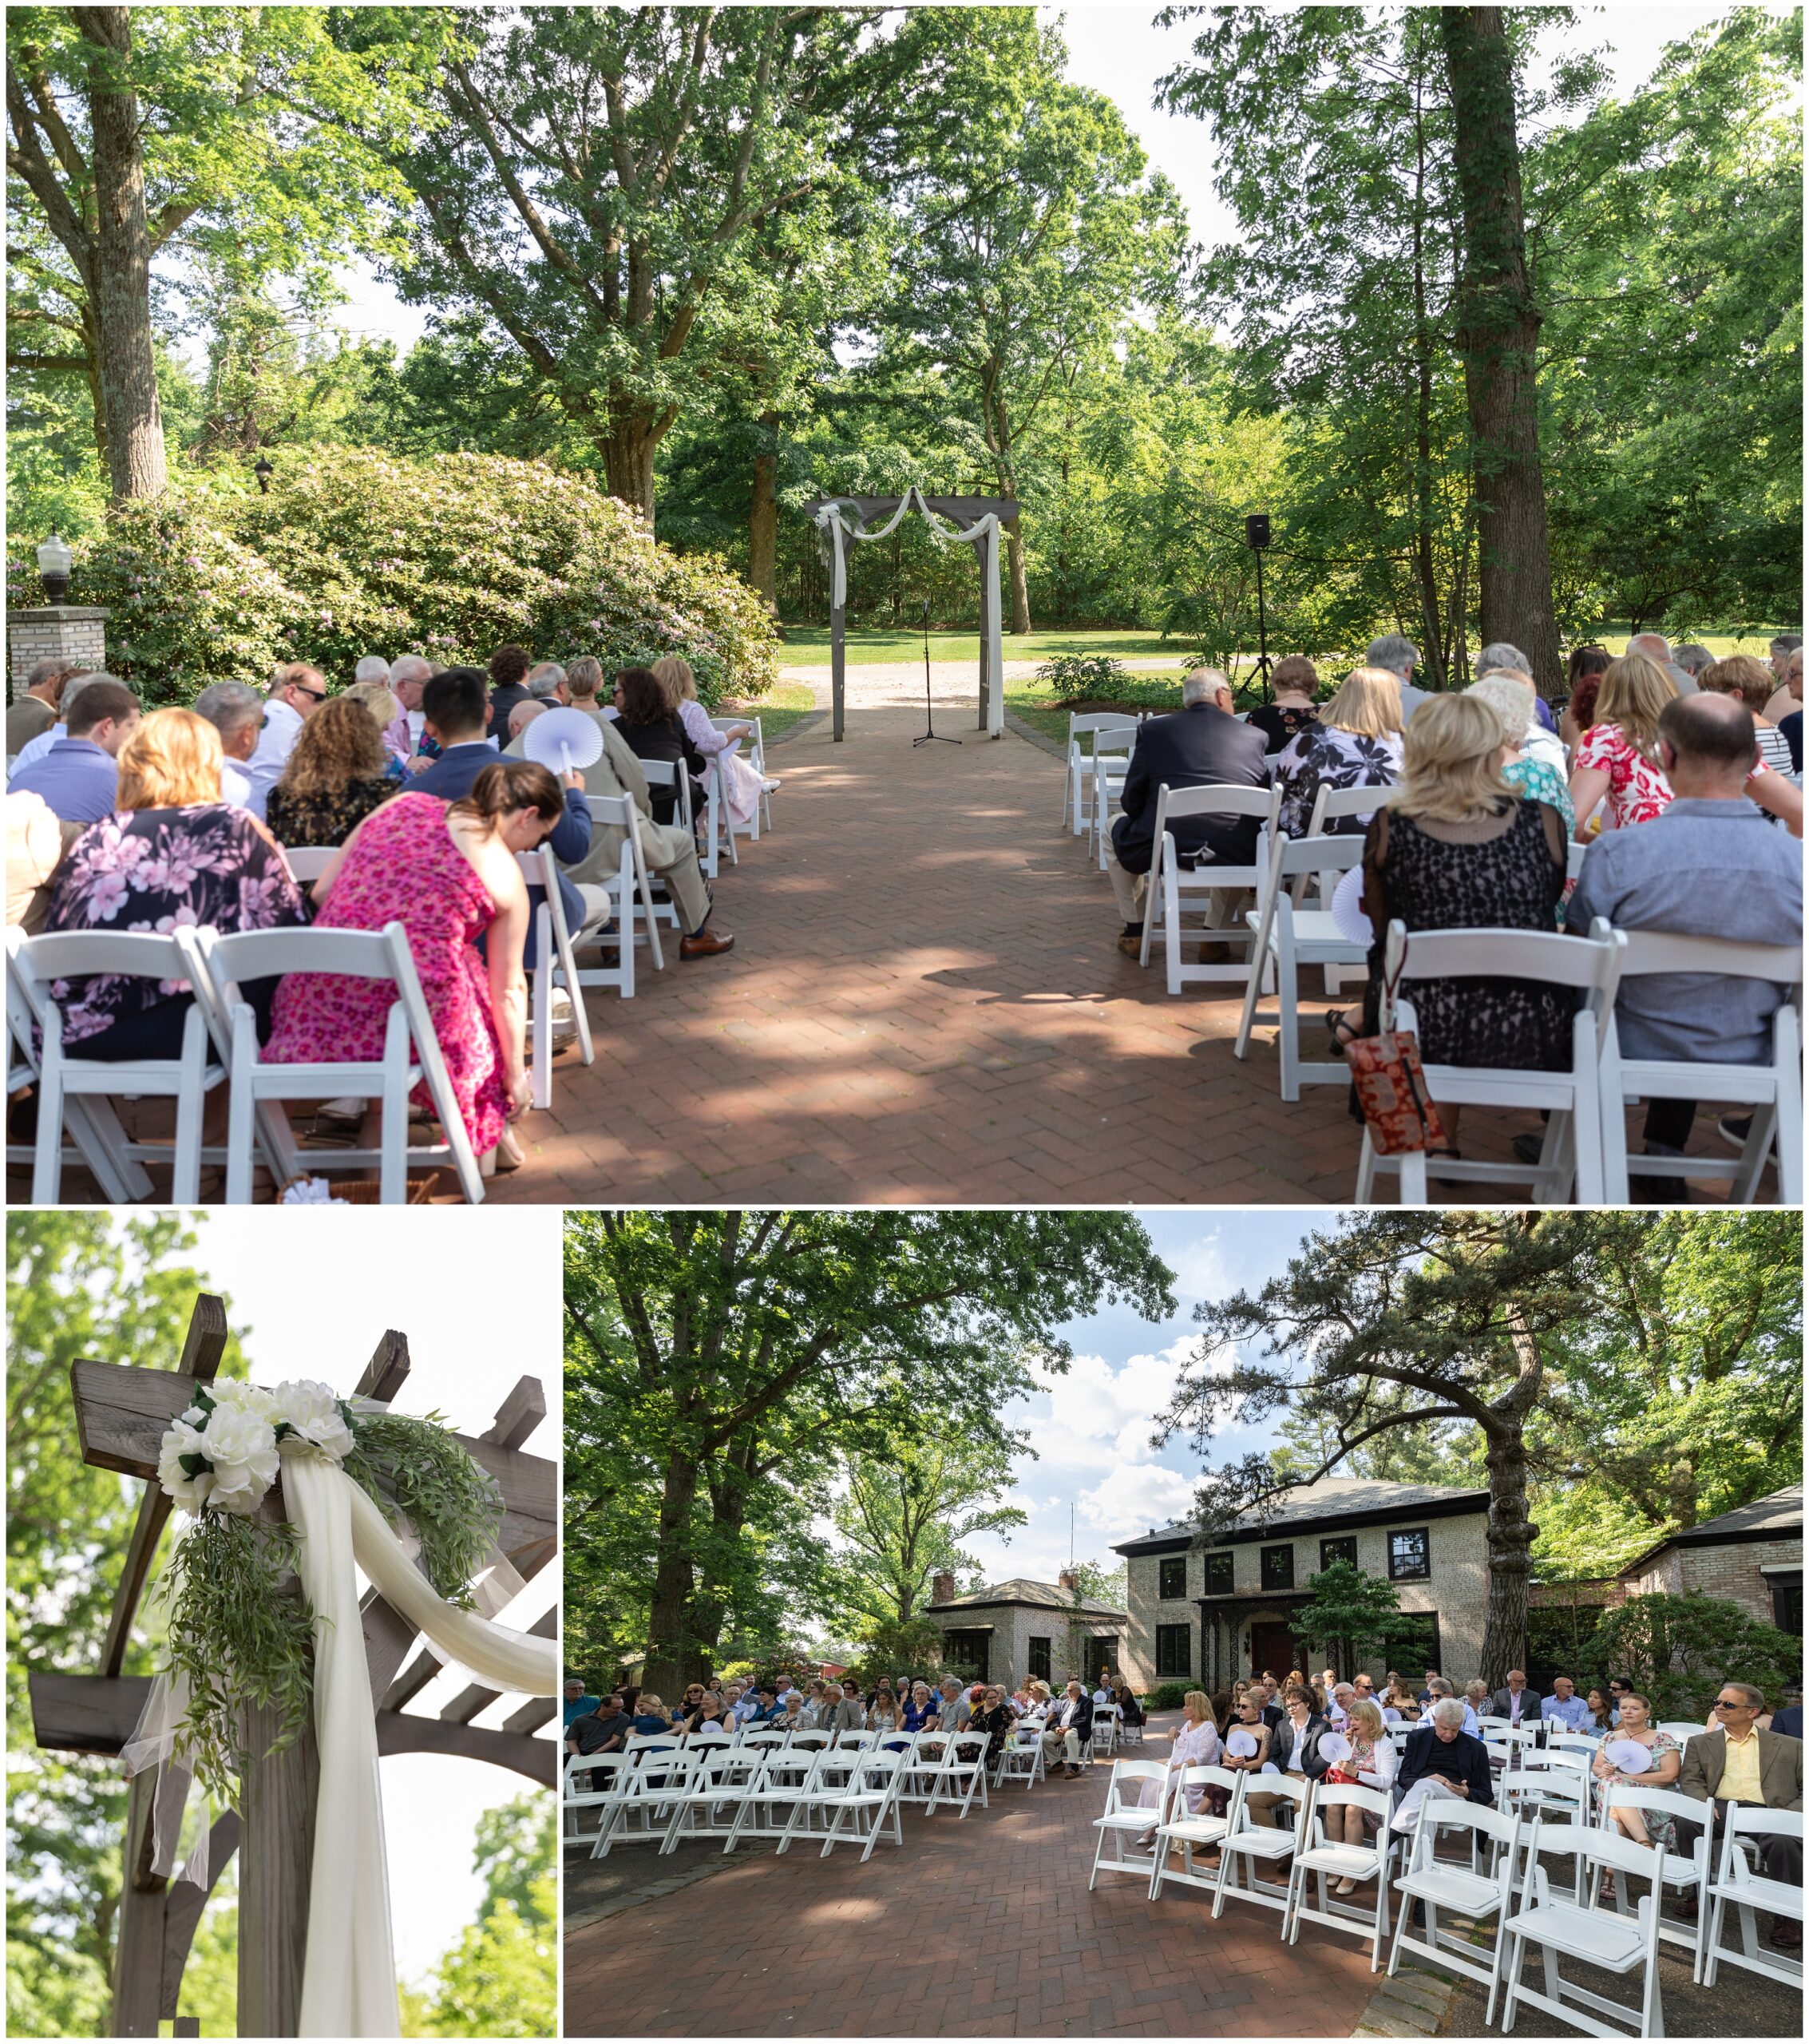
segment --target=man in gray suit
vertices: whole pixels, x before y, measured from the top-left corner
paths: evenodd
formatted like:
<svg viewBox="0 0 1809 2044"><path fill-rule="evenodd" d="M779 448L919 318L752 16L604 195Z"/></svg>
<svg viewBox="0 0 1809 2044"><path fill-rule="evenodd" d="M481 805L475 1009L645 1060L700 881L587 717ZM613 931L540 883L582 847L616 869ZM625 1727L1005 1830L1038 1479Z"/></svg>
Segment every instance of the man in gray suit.
<svg viewBox="0 0 1809 2044"><path fill-rule="evenodd" d="M1528 1687L1524 1671L1515 1670L1509 1671L1505 1688L1495 1691L1491 1701L1492 1714L1508 1719L1513 1725L1536 1728L1540 1722L1541 1695Z"/></svg>
<svg viewBox="0 0 1809 2044"><path fill-rule="evenodd" d="M1419 652L1411 641L1399 635L1387 635L1372 640L1366 653L1365 664L1394 673L1399 678L1403 727L1420 704L1431 699L1428 692L1412 685L1411 677L1419 659Z"/></svg>

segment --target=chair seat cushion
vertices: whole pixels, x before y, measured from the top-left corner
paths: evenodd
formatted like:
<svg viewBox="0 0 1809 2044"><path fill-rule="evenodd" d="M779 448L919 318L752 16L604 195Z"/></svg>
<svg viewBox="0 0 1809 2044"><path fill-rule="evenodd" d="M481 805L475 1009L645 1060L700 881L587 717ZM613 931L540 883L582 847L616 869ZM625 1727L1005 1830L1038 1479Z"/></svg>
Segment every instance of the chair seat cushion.
<svg viewBox="0 0 1809 2044"><path fill-rule="evenodd" d="M1224 1842L1228 1850L1237 1850L1261 1859L1278 1859L1292 1854L1295 1843L1293 1832L1276 1832L1272 1838L1260 1832L1242 1832L1227 1836Z"/></svg>
<svg viewBox="0 0 1809 2044"><path fill-rule="evenodd" d="M1712 1883L1708 1891L1729 1904L1741 1903L1761 1911L1801 1919L1803 1915L1803 1889L1756 1876L1741 1881Z"/></svg>
<svg viewBox="0 0 1809 2044"><path fill-rule="evenodd" d="M1493 1912L1498 1905L1499 1895L1495 1884L1482 1877L1460 1870L1441 1868L1407 1874L1394 1884L1396 1891L1473 1916Z"/></svg>
<svg viewBox="0 0 1809 2044"><path fill-rule="evenodd" d="M1625 1919L1562 1903L1550 1903L1509 1916L1503 1931L1521 1933L1532 1942L1542 1943L1561 1953L1617 1971L1628 1971L1642 1961L1645 1943L1637 1919Z"/></svg>
<svg viewBox="0 0 1809 2044"><path fill-rule="evenodd" d="M1310 1848L1296 1855L1296 1865L1356 1880L1366 1880L1373 1876L1381 1868L1381 1856L1374 1850L1358 1846L1334 1844Z"/></svg>

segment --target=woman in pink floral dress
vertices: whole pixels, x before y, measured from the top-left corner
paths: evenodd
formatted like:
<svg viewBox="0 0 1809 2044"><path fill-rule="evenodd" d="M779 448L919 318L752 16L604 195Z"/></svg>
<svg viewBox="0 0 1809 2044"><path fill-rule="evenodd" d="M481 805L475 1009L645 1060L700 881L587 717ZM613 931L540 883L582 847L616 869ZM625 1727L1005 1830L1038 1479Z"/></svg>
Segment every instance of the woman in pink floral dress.
<svg viewBox="0 0 1809 2044"><path fill-rule="evenodd" d="M1672 794L1656 755L1657 723L1665 707L1676 695L1676 687L1664 669L1643 655L1630 654L1610 663L1601 678L1591 727L1581 736L1572 764L1570 792L1576 816L1576 836L1586 842L1593 834L1588 822L1598 802L1605 801L1601 829L1620 829L1654 820L1669 804Z"/></svg>
<svg viewBox="0 0 1809 2044"><path fill-rule="evenodd" d="M432 795L404 792L364 818L315 885L320 927L378 931L393 921L403 924L465 1128L483 1169L513 1168L521 1155L506 1125L526 1107L524 943L528 901L515 855L538 846L563 811L559 785L545 769L527 761L501 760L480 774L469 796L449 805ZM266 1058L275 1063L381 1058L391 992L384 984L324 972L288 975L278 988ZM430 1111L434 1105L422 1086L413 1097Z"/></svg>

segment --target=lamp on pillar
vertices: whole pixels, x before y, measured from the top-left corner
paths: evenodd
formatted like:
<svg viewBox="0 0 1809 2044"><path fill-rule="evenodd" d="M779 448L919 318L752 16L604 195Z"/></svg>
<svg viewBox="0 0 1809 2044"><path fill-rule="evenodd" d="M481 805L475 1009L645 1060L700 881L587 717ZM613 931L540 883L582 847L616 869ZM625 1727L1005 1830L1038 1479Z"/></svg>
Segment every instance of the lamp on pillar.
<svg viewBox="0 0 1809 2044"><path fill-rule="evenodd" d="M67 544L54 533L37 549L37 558L46 600L51 606L61 606L66 600L73 563L73 553Z"/></svg>
<svg viewBox="0 0 1809 2044"><path fill-rule="evenodd" d="M270 487L270 477L273 472L272 465L265 457L261 454L253 467L253 473L256 477L261 493L267 493Z"/></svg>

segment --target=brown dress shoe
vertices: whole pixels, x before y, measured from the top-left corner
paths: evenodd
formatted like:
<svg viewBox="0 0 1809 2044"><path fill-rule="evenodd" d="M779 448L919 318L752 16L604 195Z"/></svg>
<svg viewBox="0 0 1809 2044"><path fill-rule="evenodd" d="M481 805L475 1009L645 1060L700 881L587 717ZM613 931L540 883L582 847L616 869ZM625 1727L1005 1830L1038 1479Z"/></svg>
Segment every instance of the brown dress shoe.
<svg viewBox="0 0 1809 2044"><path fill-rule="evenodd" d="M1122 953L1134 960L1139 958L1141 954L1141 933L1121 933L1117 941L1117 947Z"/></svg>
<svg viewBox="0 0 1809 2044"><path fill-rule="evenodd" d="M733 949L736 940L732 933L712 933L707 927L694 935L683 937L679 947L680 959L686 961L722 954Z"/></svg>

